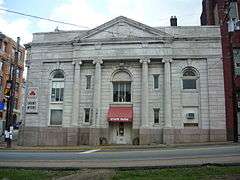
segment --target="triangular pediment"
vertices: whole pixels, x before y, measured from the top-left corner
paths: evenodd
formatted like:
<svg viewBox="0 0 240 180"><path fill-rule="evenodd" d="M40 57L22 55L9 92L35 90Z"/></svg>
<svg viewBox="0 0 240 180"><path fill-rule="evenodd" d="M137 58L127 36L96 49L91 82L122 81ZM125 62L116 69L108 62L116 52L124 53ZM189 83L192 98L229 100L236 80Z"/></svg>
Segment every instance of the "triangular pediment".
<svg viewBox="0 0 240 180"><path fill-rule="evenodd" d="M87 32L87 35L77 39L81 41L92 40L114 39L132 39L153 38L169 38L172 36L168 34L159 30L143 24L128 18L121 16L120 16L116 18Z"/></svg>

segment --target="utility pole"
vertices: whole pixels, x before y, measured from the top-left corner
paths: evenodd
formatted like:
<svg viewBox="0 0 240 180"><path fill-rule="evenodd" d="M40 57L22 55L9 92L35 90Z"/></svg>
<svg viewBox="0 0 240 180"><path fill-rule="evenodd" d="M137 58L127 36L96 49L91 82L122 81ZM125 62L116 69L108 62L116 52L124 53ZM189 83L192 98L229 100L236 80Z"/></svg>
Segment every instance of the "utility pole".
<svg viewBox="0 0 240 180"><path fill-rule="evenodd" d="M5 136L7 143L7 148L11 148L12 135L13 127L13 113L15 94L16 74L16 70L18 66L18 58L20 42L20 38L18 36L17 39L17 45L14 56L14 60L13 64L11 61L10 66L9 81L11 84L10 91L10 95L7 99L7 108L6 121Z"/></svg>

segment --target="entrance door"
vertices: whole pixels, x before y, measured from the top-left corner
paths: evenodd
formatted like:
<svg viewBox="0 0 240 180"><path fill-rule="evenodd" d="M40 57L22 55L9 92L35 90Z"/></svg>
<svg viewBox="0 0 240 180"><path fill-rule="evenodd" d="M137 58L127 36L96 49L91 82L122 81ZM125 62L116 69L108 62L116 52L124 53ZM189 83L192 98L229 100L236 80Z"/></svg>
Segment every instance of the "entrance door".
<svg viewBox="0 0 240 180"><path fill-rule="evenodd" d="M110 143L115 144L131 144L131 130L132 126L131 123L117 122L115 122L110 124L110 138L112 142Z"/></svg>

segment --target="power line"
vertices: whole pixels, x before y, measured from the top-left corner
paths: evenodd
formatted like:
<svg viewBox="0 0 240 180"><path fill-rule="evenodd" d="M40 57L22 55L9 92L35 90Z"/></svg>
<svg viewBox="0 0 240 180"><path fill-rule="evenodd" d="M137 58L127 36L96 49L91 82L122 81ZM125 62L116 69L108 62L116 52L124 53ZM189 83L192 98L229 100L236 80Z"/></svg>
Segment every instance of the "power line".
<svg viewBox="0 0 240 180"><path fill-rule="evenodd" d="M84 26L71 23L69 23L61 21L51 19L47 18L45 18L33 15L27 14L24 13L11 10L2 8L0 8L1 11L4 11L20 15L29 17L39 19L53 22L58 23L69 25L78 27L83 28L89 29L88 27Z"/></svg>

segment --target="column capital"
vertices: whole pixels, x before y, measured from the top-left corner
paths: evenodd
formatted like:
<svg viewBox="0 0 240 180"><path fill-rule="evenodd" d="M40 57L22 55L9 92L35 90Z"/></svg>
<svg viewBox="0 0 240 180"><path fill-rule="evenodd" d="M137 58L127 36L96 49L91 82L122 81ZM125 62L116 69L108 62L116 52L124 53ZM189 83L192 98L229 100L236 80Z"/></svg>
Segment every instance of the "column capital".
<svg viewBox="0 0 240 180"><path fill-rule="evenodd" d="M103 64L103 60L101 58L97 58L93 60L93 64Z"/></svg>
<svg viewBox="0 0 240 180"><path fill-rule="evenodd" d="M76 65L77 64L81 65L82 63L82 61L80 60L74 60L73 62L72 60L72 65Z"/></svg>
<svg viewBox="0 0 240 180"><path fill-rule="evenodd" d="M162 61L164 63L169 63L173 62L173 59L168 57L167 58L163 58Z"/></svg>
<svg viewBox="0 0 240 180"><path fill-rule="evenodd" d="M145 58L141 58L139 62L142 63L150 63L151 62L149 58L143 57Z"/></svg>

